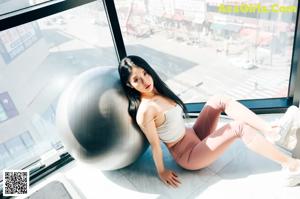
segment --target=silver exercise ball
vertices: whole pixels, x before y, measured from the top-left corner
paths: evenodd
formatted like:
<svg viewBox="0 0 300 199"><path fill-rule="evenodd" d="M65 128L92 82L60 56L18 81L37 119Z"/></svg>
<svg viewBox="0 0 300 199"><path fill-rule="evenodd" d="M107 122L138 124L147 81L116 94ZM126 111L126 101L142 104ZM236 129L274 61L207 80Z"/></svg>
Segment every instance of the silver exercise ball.
<svg viewBox="0 0 300 199"><path fill-rule="evenodd" d="M113 170L122 168L134 162L146 149L149 145L144 135L134 123L128 113L128 100L120 84L118 72L116 67L97 67L82 73L73 80L60 97L56 111L57 115L56 120L56 124L61 138L64 145L71 156L83 163L105 170Z"/></svg>

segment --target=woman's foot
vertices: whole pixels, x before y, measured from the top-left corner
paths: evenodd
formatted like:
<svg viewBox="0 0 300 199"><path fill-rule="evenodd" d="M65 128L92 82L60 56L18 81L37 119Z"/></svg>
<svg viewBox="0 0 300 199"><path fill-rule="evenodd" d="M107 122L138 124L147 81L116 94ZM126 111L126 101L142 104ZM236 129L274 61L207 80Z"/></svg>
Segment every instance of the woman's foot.
<svg viewBox="0 0 300 199"><path fill-rule="evenodd" d="M285 166L284 165L282 171L284 178L284 183L285 185L290 187L299 185L300 183L300 160L298 159L291 159L289 165Z"/></svg>

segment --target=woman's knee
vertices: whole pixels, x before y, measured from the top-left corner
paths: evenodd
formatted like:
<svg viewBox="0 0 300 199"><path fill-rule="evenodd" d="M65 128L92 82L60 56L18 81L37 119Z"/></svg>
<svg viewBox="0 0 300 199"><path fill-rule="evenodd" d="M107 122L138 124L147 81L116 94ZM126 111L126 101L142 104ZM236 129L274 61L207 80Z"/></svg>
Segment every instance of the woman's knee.
<svg viewBox="0 0 300 199"><path fill-rule="evenodd" d="M256 135L257 134L256 129L255 129L251 126L244 122L240 121L234 121L230 123L231 127L233 132L236 137L242 139L244 143L248 144L249 143L251 142Z"/></svg>
<svg viewBox="0 0 300 199"><path fill-rule="evenodd" d="M214 95L208 99L207 104L215 108L219 108L224 112L227 105L233 100L234 100L233 98L227 95L223 94L224 95Z"/></svg>

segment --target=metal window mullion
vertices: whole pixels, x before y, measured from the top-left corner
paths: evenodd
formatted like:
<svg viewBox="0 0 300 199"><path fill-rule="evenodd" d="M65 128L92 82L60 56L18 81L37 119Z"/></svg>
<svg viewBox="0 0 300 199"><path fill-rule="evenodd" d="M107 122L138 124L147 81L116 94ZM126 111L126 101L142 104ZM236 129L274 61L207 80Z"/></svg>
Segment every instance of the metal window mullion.
<svg viewBox="0 0 300 199"><path fill-rule="evenodd" d="M299 62L300 56L300 28L299 13L299 9L300 3L298 0L298 5L296 21L295 34L294 41L294 45L292 59L292 64L290 80L289 92L289 96L292 97L293 97L293 104L299 106L300 96L300 69L299 71L300 65L300 60Z"/></svg>
<svg viewBox="0 0 300 199"><path fill-rule="evenodd" d="M126 51L119 22L115 6L114 1L115 0L102 0L107 17L108 22L111 32L112 38L116 52L118 60L119 61L126 56Z"/></svg>

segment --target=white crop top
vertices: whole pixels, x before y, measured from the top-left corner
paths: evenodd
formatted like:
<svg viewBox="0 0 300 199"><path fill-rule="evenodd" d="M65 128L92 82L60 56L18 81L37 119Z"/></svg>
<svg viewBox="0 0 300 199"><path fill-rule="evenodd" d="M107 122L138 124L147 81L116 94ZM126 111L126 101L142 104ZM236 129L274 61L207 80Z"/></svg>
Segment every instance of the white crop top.
<svg viewBox="0 0 300 199"><path fill-rule="evenodd" d="M184 121L182 117L182 110L180 106L176 104L176 106L168 110L164 113L165 115L165 120L161 126L157 127L157 131L160 139L164 142L169 143L177 140L184 135L185 131L185 125Z"/></svg>

